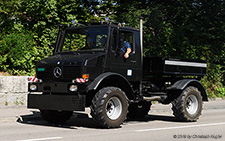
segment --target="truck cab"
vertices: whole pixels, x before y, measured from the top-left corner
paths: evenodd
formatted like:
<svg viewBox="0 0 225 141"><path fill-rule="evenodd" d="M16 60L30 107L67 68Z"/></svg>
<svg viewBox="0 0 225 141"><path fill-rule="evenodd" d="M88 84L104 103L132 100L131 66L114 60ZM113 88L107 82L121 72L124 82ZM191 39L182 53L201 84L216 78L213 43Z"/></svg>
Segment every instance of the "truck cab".
<svg viewBox="0 0 225 141"><path fill-rule="evenodd" d="M102 23L102 24L86 26L63 25L59 25L59 31L54 50L54 55L48 58L39 61L36 65L36 72L37 82L30 82L28 86L29 93L28 96L28 108L33 108L40 109L42 117L51 123L62 123L68 120L72 115L73 111L84 111L86 107L90 107L92 118L103 127L109 128L118 127L123 123L127 116L133 118L141 118L148 114L152 101L156 100L164 104L174 103L174 114L178 119L188 121L195 121L199 118L202 108L202 101L208 101L203 85L197 80L206 74L206 62L201 60L189 60L175 59L160 57L152 57L144 58L142 51L142 40L140 32L141 30L124 26L121 24ZM123 49L125 42L131 48L131 52L128 58L125 58ZM175 103L179 99L184 103L183 111L177 111L176 107L181 103ZM188 110L195 108L189 114ZM190 79L190 76L197 79ZM188 98L182 99L185 95Z"/></svg>

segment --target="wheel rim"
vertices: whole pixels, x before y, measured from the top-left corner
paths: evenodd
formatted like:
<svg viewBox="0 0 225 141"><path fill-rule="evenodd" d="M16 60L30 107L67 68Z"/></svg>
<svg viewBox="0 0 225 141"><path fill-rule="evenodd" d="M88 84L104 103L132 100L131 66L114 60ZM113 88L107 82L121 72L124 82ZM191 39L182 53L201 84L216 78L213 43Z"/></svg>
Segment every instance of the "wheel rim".
<svg viewBox="0 0 225 141"><path fill-rule="evenodd" d="M189 114L195 114L197 112L198 108L198 101L196 96L192 95L191 95L187 97L186 108L186 109Z"/></svg>
<svg viewBox="0 0 225 141"><path fill-rule="evenodd" d="M110 118L108 119L115 120L121 115L122 111L122 105L120 99L116 97L113 97L109 99L106 105L106 110L107 116Z"/></svg>

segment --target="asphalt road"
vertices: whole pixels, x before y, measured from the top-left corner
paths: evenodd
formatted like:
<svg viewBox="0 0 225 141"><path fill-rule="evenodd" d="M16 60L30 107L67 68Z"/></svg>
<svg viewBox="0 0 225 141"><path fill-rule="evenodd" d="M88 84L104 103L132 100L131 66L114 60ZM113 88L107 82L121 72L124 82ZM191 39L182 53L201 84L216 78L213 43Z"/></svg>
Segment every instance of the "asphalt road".
<svg viewBox="0 0 225 141"><path fill-rule="evenodd" d="M57 141L126 141L166 141L164 140L174 141L172 140L179 141L187 140L189 141L198 140L202 141L225 140L225 101L216 101L203 104L204 109L200 118L197 122L179 122L174 118L170 109L171 105L163 106L160 104L153 104L151 109L151 111L147 117L138 121L136 120L129 120L124 123L121 128L113 129L101 129L92 121L91 117L87 114L89 111L87 108L87 113L74 113L74 115L65 125L59 126L50 124L43 120L40 116L38 110L28 110L34 113L21 113L15 116L15 121L11 116L11 120L6 120L8 117L4 117L5 121L0 121L0 141L40 141L44 140ZM0 109L1 114L5 114L1 111L8 111Z"/></svg>

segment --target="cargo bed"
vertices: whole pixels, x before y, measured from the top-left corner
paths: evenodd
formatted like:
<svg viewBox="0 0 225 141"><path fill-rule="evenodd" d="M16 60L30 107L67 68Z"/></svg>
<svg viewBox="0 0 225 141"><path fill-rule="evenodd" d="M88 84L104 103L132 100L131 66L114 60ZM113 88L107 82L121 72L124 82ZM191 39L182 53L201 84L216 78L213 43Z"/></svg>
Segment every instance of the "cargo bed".
<svg viewBox="0 0 225 141"><path fill-rule="evenodd" d="M151 57L149 58L144 58L143 61L143 72L144 74L155 75L187 75L198 76L202 76L206 75L206 71L207 65L206 61L200 60L182 59L175 59L169 58L169 59L158 57Z"/></svg>

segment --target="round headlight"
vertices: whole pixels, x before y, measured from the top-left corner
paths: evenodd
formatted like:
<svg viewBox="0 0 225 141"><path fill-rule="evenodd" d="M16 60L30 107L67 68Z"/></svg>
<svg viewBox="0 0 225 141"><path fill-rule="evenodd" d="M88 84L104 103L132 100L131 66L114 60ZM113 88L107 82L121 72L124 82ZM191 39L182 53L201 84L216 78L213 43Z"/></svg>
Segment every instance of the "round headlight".
<svg viewBox="0 0 225 141"><path fill-rule="evenodd" d="M34 91L37 90L37 86L33 84L30 85L30 90Z"/></svg>
<svg viewBox="0 0 225 141"><path fill-rule="evenodd" d="M78 87L75 85L71 85L69 88L69 90L73 92L77 91Z"/></svg>

